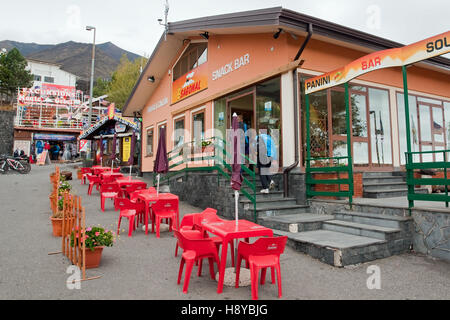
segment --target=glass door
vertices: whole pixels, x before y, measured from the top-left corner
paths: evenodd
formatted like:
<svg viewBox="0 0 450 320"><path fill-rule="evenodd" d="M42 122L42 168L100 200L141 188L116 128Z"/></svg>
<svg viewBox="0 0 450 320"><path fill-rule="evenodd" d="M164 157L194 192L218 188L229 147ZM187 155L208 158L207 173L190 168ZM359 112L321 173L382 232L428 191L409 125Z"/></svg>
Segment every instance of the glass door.
<svg viewBox="0 0 450 320"><path fill-rule="evenodd" d="M424 103L420 102L418 105L418 116L420 144L420 151L436 151L445 149L446 141L444 126L444 111L442 106ZM421 154L421 162L443 161L443 154Z"/></svg>

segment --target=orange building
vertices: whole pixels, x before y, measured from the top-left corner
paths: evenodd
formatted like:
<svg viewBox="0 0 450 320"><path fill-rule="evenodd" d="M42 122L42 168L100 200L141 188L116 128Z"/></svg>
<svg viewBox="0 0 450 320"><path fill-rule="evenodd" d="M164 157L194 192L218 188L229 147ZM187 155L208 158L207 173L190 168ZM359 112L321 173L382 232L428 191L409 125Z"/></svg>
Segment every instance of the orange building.
<svg viewBox="0 0 450 320"><path fill-rule="evenodd" d="M305 127L311 127L311 151L314 156L337 156L346 154L345 98L343 88L337 87L311 94L311 123L306 124L304 114L304 81L308 78L332 71L372 52L404 46L395 42L289 10L278 7L266 9L214 16L169 23L167 34L162 36L149 60L123 110L124 116L134 116L140 113L142 117L142 172L152 172L159 130L164 125L167 129L167 150L171 150L177 145L192 141L197 144L220 133L225 137L225 130L231 126L231 115L235 112L242 115L247 126L257 131L262 128L278 131L277 146L280 174L286 167L296 167L302 172L305 158ZM353 134L352 147L355 172L401 170L405 162L406 143L402 73L401 68L389 68L368 73L350 82L350 92ZM413 151L421 151L450 149L450 60L443 57L436 57L411 66L408 70Z"/></svg>

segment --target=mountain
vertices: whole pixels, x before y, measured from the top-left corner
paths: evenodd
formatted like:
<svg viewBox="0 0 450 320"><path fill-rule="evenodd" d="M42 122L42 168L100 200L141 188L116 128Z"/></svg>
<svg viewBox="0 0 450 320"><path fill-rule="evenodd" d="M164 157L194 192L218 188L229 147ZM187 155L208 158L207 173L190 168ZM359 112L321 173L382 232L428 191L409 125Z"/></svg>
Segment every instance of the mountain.
<svg viewBox="0 0 450 320"><path fill-rule="evenodd" d="M92 44L82 43L71 41L54 45L44 45L33 43L24 43L8 40L0 41L0 48L5 48L8 50L16 48L27 58L62 64L62 69L78 76L82 81L86 81L90 80L92 51ZM117 67L123 54L127 55L128 59L132 61L141 56L125 50L109 42L105 43L96 45L95 60L95 78L100 78L109 79Z"/></svg>

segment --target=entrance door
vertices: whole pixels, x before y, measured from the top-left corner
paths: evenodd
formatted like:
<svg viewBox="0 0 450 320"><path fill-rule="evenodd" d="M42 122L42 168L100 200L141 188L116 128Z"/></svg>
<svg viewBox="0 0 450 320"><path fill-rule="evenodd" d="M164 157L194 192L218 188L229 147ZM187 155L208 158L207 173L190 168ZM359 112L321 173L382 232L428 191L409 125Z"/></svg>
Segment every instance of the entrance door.
<svg viewBox="0 0 450 320"><path fill-rule="evenodd" d="M420 139L419 143L420 147L420 151L433 151L444 150L446 145L446 140L444 126L444 111L442 106L419 102L418 105L418 112L419 134ZM421 154L421 162L443 161L443 154Z"/></svg>
<svg viewBox="0 0 450 320"><path fill-rule="evenodd" d="M241 96L236 97L229 100L227 100L227 113L228 117L227 122L227 128L231 128L233 114L235 113L239 115L242 115L243 121L247 126L248 129L255 128L255 118L254 114L255 110L254 106L255 100L255 96L253 92L249 94L248 93Z"/></svg>

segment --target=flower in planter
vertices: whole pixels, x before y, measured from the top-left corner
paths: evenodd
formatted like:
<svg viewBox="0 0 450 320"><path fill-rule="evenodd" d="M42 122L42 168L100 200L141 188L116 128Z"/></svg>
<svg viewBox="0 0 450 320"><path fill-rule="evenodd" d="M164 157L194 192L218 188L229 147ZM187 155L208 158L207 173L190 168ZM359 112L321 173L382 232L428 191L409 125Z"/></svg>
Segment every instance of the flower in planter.
<svg viewBox="0 0 450 320"><path fill-rule="evenodd" d="M114 240L114 233L101 227L89 227L85 229L85 239L84 239L86 247L93 251L94 251L95 247L102 246L106 246L110 247L113 246ZM78 243L78 239L82 237L81 236L80 230L76 229L72 231L70 244L73 248Z"/></svg>

